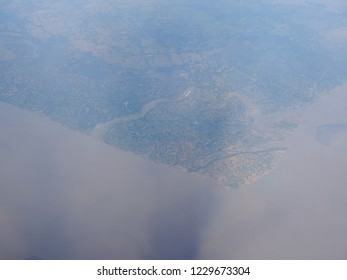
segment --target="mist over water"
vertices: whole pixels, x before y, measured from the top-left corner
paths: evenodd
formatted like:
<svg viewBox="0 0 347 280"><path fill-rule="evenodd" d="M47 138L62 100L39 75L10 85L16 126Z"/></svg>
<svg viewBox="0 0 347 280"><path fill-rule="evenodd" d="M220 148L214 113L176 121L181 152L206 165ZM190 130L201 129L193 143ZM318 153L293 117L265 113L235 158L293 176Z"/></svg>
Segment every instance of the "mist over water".
<svg viewBox="0 0 347 280"><path fill-rule="evenodd" d="M346 123L347 117L345 106L347 99L347 86L342 86L332 94L325 97L316 103L303 110L301 123L298 128L291 136L289 149L273 172L247 188L236 190L233 194L226 196L222 204L223 208L210 224L202 239L201 252L201 257L223 259L347 259L347 247L346 240L347 232L346 207L347 187L347 175L345 171L347 164L347 133L340 133L332 138L329 145L324 145L316 139L317 128L323 124Z"/></svg>
<svg viewBox="0 0 347 280"><path fill-rule="evenodd" d="M220 188L210 181L196 177L177 169L159 165L129 153L120 151L84 135L70 131L42 117L4 104L0 104L0 128L2 132L0 138L0 195L0 259L44 258L49 259L186 259L198 258L200 237L217 208L219 198L216 190Z"/></svg>
<svg viewBox="0 0 347 280"><path fill-rule="evenodd" d="M346 88L342 87L337 92L304 110L301 123L290 137L290 148L274 171L250 186L234 190L228 190L206 179L189 174L181 170L157 164L129 153L121 151L79 133L73 132L33 113L26 112L8 105L0 104L0 192L0 259L11 259L202 259L345 259L347 250L345 239L347 235L346 206L347 133L340 133L333 137L329 145L322 145L316 138L317 128L323 124L346 123L347 115L344 106L346 102Z"/></svg>

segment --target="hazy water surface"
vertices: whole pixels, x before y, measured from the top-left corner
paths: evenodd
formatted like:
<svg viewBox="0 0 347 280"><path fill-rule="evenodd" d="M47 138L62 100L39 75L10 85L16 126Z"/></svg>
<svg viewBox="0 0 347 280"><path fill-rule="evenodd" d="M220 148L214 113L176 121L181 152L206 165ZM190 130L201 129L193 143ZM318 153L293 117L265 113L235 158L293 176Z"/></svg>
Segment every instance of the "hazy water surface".
<svg viewBox="0 0 347 280"><path fill-rule="evenodd" d="M197 258L201 233L203 232L217 206L218 196L212 182L196 177L177 169L159 165L129 153L120 151L84 135L69 130L33 113L26 112L8 105L0 104L0 193L0 258L7 259L28 258L32 256L48 259L122 258Z"/></svg>
<svg viewBox="0 0 347 280"><path fill-rule="evenodd" d="M123 152L75 132L70 131L38 115L20 110L8 105L0 104L0 192L0 258L29 258L33 256L50 259L145 258L189 259L193 258L222 259L347 259L347 205L346 201L347 193L347 133L338 133L328 145L323 145L316 140L317 128L323 124L347 122L347 91L345 86L303 111L302 122L290 139L290 148L274 171L251 186L236 190L227 190L210 181L170 167L159 165L128 153Z"/></svg>
<svg viewBox="0 0 347 280"><path fill-rule="evenodd" d="M291 136L289 150L283 157L277 168L269 175L263 178L248 188L238 190L226 197L223 203L223 209L210 225L204 236L201 252L202 256L213 258L265 259L347 259L347 221L346 217L347 211L347 133L340 133L334 137L329 145L323 145L317 141L316 136L317 127L323 124L332 123L347 123L347 87L344 86L336 90L334 94L322 98L322 100L304 110L301 124Z"/></svg>

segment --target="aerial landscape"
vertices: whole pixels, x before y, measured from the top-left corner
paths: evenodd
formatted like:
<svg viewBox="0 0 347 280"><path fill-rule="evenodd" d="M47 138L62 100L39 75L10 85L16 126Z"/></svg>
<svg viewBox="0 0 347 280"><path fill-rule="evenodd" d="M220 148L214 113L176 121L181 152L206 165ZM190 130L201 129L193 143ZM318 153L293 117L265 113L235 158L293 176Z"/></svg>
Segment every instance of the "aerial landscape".
<svg viewBox="0 0 347 280"><path fill-rule="evenodd" d="M1 100L30 110L37 111L70 128L94 135L109 144L144 156L155 161L181 167L190 172L195 172L214 178L225 186L236 187L251 183L271 170L286 149L285 136L296 124L298 117L289 110L312 102L325 92L343 82L347 63L343 42L334 54L329 47L329 36L345 36L341 28L347 19L342 15L326 11L324 5L312 4L290 7L270 1L220 1L216 4L210 1L174 1L145 1L64 1L52 4L46 1L35 1L29 4L22 1L3 2L1 14L2 61ZM134 9L138 4L142 10Z"/></svg>
<svg viewBox="0 0 347 280"><path fill-rule="evenodd" d="M306 109L334 94L334 90L346 84L347 76L347 6L343 1L263 0L178 1L156 0L79 0L54 2L45 0L19 1L0 0L0 72L0 101L36 114L92 139L149 161L195 175L229 189L251 188L272 173L285 157L291 146L291 140L303 124ZM315 140L325 147L333 143L335 138L347 132L347 120L327 121L316 126Z"/></svg>

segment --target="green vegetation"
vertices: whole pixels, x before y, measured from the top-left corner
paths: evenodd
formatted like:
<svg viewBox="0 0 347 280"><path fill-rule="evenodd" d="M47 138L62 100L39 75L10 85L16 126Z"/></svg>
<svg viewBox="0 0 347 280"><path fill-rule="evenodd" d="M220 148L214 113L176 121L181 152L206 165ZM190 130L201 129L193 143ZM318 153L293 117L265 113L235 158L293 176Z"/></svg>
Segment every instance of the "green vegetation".
<svg viewBox="0 0 347 280"><path fill-rule="evenodd" d="M158 162L174 165L210 176L226 185L237 186L252 182L271 170L286 147L285 135L297 125L282 118L282 113L315 101L323 92L338 85L347 78L347 46L345 36L346 17L319 5L289 6L266 0L179 1L122 1L61 1L55 4L39 0L26 3L18 0L2 3L0 33L1 42L0 59L2 74L0 80L0 100L28 109L40 112L60 123L82 132L96 134L106 142L122 149L140 154Z"/></svg>

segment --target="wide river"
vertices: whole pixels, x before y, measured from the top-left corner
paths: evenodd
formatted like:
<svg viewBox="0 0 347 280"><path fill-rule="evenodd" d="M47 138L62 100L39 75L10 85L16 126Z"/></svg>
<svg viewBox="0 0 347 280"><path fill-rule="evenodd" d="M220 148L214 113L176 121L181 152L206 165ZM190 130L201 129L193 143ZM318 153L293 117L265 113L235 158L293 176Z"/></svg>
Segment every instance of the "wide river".
<svg viewBox="0 0 347 280"><path fill-rule="evenodd" d="M284 155L279 164L269 175L264 177L249 187L234 191L225 196L223 208L211 223L204 235L201 252L202 256L213 258L262 259L266 258L297 259L347 259L347 218L347 133L345 129L331 135L329 143L320 143L317 139L317 131L323 125L347 124L347 86L344 85L302 111L302 121L298 128L290 135L288 151Z"/></svg>
<svg viewBox="0 0 347 280"><path fill-rule="evenodd" d="M289 136L290 147L274 170L254 184L237 190L225 189L208 180L191 175L175 168L159 165L129 153L123 152L85 135L71 131L36 114L24 111L5 104L0 104L0 192L0 258L7 259L27 258L64 259L125 259L195 258L238 259L300 259L307 258L312 259L347 258L347 202L347 133L343 131L334 134L327 146L317 141L317 129L323 125L347 123L347 87L342 87L335 92L303 110L301 125Z"/></svg>

